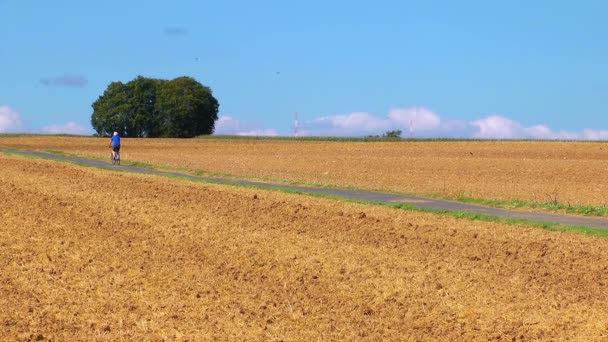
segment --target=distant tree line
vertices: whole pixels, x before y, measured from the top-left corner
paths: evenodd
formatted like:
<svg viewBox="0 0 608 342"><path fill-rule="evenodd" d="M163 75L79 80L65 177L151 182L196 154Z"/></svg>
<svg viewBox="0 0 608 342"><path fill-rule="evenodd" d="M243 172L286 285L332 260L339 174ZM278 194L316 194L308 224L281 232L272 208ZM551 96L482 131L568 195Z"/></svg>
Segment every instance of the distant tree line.
<svg viewBox="0 0 608 342"><path fill-rule="evenodd" d="M379 139L398 140L402 139L401 138L402 132L401 130L390 130L392 131L388 131L381 136L377 135L370 135L365 138Z"/></svg>
<svg viewBox="0 0 608 342"><path fill-rule="evenodd" d="M165 137L188 138L200 135L208 135L214 132L215 122L218 118L219 102L213 97L211 89L203 85L191 77L181 77L171 80L155 79L140 76L125 84L121 82L112 82L101 96L92 104L93 112L91 119L91 124L99 136L109 136L115 131L125 137Z"/></svg>

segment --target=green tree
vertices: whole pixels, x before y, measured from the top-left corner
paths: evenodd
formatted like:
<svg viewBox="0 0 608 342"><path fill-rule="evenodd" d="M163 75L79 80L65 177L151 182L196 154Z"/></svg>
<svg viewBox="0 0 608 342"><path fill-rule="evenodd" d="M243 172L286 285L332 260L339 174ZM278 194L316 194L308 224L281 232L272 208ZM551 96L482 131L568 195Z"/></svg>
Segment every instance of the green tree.
<svg viewBox="0 0 608 342"><path fill-rule="evenodd" d="M129 117L127 130L129 136L138 137L154 137L160 135L160 114L156 108L157 89L165 81L157 79L145 78L140 76L127 84L129 97L128 105Z"/></svg>
<svg viewBox="0 0 608 342"><path fill-rule="evenodd" d="M401 137L402 131L400 130L393 130L391 131L387 131L383 136L383 138L396 139L400 139Z"/></svg>
<svg viewBox="0 0 608 342"><path fill-rule="evenodd" d="M93 113L91 119L92 126L97 131L97 135L106 136L115 131L126 137L193 137L197 135L213 133L219 107L219 103L213 96L211 90L190 77L181 77L170 81L139 76L126 84L119 82L112 82L103 94L93 104Z"/></svg>
<svg viewBox="0 0 608 342"><path fill-rule="evenodd" d="M193 137L198 135L211 134L214 132L215 122L218 118L217 114L219 107L218 101L213 97L211 89L202 85L191 77L181 77L163 83L159 86L156 107L161 114L162 120L162 136L185 138Z"/></svg>
<svg viewBox="0 0 608 342"><path fill-rule="evenodd" d="M112 82L107 88L103 95L96 101L92 104L94 111L91 119L91 123L98 135L103 136L111 135L112 131L116 131L124 137L127 125L127 117L125 113L129 112L128 104L129 94L128 87L121 82Z"/></svg>

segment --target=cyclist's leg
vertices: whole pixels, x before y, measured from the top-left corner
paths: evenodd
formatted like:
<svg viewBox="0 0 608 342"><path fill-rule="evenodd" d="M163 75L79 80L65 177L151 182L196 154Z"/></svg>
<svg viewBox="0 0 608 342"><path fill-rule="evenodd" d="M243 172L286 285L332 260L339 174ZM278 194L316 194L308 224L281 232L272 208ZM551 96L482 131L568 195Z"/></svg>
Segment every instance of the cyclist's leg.
<svg viewBox="0 0 608 342"><path fill-rule="evenodd" d="M112 149L112 161L115 161L117 159L118 153L118 148L113 146Z"/></svg>

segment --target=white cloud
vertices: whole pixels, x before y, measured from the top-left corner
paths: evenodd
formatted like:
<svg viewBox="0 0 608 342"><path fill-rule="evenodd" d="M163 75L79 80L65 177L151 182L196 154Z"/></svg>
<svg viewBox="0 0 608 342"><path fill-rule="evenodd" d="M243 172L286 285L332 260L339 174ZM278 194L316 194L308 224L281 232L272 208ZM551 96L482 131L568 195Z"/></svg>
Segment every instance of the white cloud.
<svg viewBox="0 0 608 342"><path fill-rule="evenodd" d="M473 134L473 138L488 139L511 139L522 138L524 134L524 130L519 123L505 117L497 115L494 115L469 123L473 126L477 128L477 132Z"/></svg>
<svg viewBox="0 0 608 342"><path fill-rule="evenodd" d="M530 138L535 139L554 139L556 138L556 134L547 126L543 125L537 125L535 126L529 127L524 129L525 132Z"/></svg>
<svg viewBox="0 0 608 342"><path fill-rule="evenodd" d="M86 129L74 122L68 122L67 124L61 125L52 125L44 127L40 130L44 133L49 134L70 134L81 135L86 133Z"/></svg>
<svg viewBox="0 0 608 342"><path fill-rule="evenodd" d="M222 134L230 134L234 132L239 130L241 123L240 121L229 116L223 116L218 118L218 119L215 123L215 133Z"/></svg>
<svg viewBox="0 0 608 342"><path fill-rule="evenodd" d="M342 115L324 116L304 123L301 131L303 135L328 136L350 136L373 135L380 135L384 133L388 130L398 129L408 133L411 121L415 132L428 132L439 129L443 126L439 115L426 108L420 107L413 108L394 108L390 110L386 117L378 117L365 112L358 112Z"/></svg>
<svg viewBox="0 0 608 342"><path fill-rule="evenodd" d="M602 130L584 129L582 134L582 138L585 140L608 140L608 130Z"/></svg>
<svg viewBox="0 0 608 342"><path fill-rule="evenodd" d="M527 134L528 134L527 138L535 139L554 140L581 140L581 134L574 132L563 131L555 132L548 127L544 125L537 125L525 129Z"/></svg>
<svg viewBox="0 0 608 342"><path fill-rule="evenodd" d="M215 124L215 134L231 135L254 136L277 136L280 134L273 129L268 129L262 128L259 124L251 122L244 122L234 118L230 116L222 116L218 118Z"/></svg>
<svg viewBox="0 0 608 342"><path fill-rule="evenodd" d="M545 125L538 125L527 127L511 119L501 116L494 115L470 123L471 126L475 127L477 131L473 135L474 138L488 139L531 139L554 140L608 140L608 130L603 130L585 129L581 132L560 131L558 132L554 131L549 127Z"/></svg>
<svg viewBox="0 0 608 342"><path fill-rule="evenodd" d="M469 128L469 123L465 121L461 120L442 120L440 126L439 131L446 133L463 132Z"/></svg>
<svg viewBox="0 0 608 342"><path fill-rule="evenodd" d="M425 108L417 107L418 108L398 109L391 109L389 112L388 117L390 121L402 127L409 127L410 121L416 131L428 131L437 130L441 125L441 120L439 115Z"/></svg>
<svg viewBox="0 0 608 342"><path fill-rule="evenodd" d="M10 107L8 106L0 106L0 133L16 132L20 130L22 126L21 115Z"/></svg>
<svg viewBox="0 0 608 342"><path fill-rule="evenodd" d="M315 119L312 123L314 126L327 129L328 131L345 134L354 133L367 132L371 133L388 129L390 127L390 123L388 120L375 117L365 112L357 112L345 115L341 115L327 116Z"/></svg>
<svg viewBox="0 0 608 342"><path fill-rule="evenodd" d="M245 132L240 132L235 135L244 136L279 136L278 132L272 129L266 129L262 130L256 130Z"/></svg>

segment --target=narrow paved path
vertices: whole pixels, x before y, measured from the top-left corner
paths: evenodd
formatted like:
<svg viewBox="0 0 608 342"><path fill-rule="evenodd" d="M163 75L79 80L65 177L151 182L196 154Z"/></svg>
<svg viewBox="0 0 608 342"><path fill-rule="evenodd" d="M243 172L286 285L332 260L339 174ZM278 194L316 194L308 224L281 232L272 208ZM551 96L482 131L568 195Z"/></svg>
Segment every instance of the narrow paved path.
<svg viewBox="0 0 608 342"><path fill-rule="evenodd" d="M108 162L77 157L71 157L36 151L13 150L0 148L0 152L79 164L94 167L138 173L180 177L220 184L247 185L270 189L289 189L298 191L303 193L329 195L347 199L358 200L380 203L405 203L419 208L469 212L508 218L552 223L600 228L608 228L608 218L571 216L559 214L518 211L487 207L457 202L412 196L361 190L350 190L327 188L318 188L299 186L220 178L201 177L177 172L162 171L127 165L113 166Z"/></svg>

